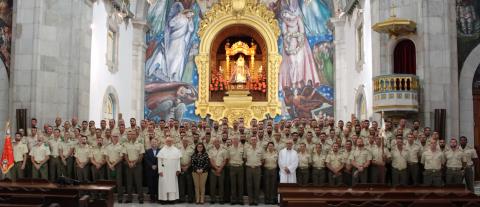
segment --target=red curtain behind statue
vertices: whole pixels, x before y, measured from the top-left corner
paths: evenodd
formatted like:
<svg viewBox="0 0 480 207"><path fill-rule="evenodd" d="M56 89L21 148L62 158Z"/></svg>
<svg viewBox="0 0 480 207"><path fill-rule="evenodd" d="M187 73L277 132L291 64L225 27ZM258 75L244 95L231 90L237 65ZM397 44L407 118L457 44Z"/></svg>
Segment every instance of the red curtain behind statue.
<svg viewBox="0 0 480 207"><path fill-rule="evenodd" d="M416 54L415 47L414 43L410 40L403 40L399 42L395 48L394 53L394 73L397 74L416 74Z"/></svg>

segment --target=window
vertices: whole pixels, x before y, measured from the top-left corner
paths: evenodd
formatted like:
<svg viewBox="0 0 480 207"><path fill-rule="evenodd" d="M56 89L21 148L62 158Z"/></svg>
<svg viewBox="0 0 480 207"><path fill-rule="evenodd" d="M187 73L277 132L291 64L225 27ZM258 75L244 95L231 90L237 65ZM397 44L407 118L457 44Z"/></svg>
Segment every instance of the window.
<svg viewBox="0 0 480 207"><path fill-rule="evenodd" d="M356 52L356 60L358 64L363 64L363 60L364 56L363 51L363 24L361 24L357 27L356 32Z"/></svg>
<svg viewBox="0 0 480 207"><path fill-rule="evenodd" d="M400 41L396 46L394 50L394 73L397 74L416 74L416 51L414 43L410 40L407 39Z"/></svg>
<svg viewBox="0 0 480 207"><path fill-rule="evenodd" d="M364 95L362 94L360 94L357 99L356 104L356 117L361 120L366 120L367 118L367 110L366 99Z"/></svg>
<svg viewBox="0 0 480 207"><path fill-rule="evenodd" d="M104 109L103 108L104 113L103 115L103 119L115 119L116 111L116 105L115 100L112 94L108 94L105 100L104 101L103 105Z"/></svg>

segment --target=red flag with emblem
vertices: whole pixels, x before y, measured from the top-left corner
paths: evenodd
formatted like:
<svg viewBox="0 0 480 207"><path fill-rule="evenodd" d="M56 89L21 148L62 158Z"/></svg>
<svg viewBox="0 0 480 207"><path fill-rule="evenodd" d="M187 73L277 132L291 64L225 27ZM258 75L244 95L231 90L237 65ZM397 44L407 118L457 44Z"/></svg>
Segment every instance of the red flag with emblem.
<svg viewBox="0 0 480 207"><path fill-rule="evenodd" d="M14 158L12 144L11 140L10 135L6 135L3 151L1 159L1 166L2 172L3 174L7 174L9 170L13 167L14 163Z"/></svg>

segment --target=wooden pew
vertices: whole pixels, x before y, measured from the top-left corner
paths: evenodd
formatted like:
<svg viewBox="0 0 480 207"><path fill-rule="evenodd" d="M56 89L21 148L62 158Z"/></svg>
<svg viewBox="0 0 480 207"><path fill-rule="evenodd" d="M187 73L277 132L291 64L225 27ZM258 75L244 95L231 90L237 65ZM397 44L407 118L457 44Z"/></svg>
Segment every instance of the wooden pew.
<svg viewBox="0 0 480 207"><path fill-rule="evenodd" d="M452 205L461 206L471 203L480 203L480 198L466 189L462 186L449 186L444 188L426 187L419 186L415 187L391 187L382 185L372 184L356 186L352 188L344 187L323 187L307 185L308 186L301 186L294 184L279 184L278 188L278 192L280 196L280 206L314 206L318 204L317 206L341 206L343 202L353 206L389 206L398 206L421 205L418 203L445 203L446 206Z"/></svg>
<svg viewBox="0 0 480 207"><path fill-rule="evenodd" d="M20 202L11 199L21 199L25 200L36 199L43 199L43 205L57 203L62 206L75 207L80 206L84 207L91 206L89 207L102 206L113 207L114 201L113 194L113 190L115 186L115 182L109 181L104 181L94 184L66 185L60 185L48 182L48 181L32 179L24 179L17 182L11 182L5 181L0 183L0 203L6 203L1 201L3 199L8 201L10 198L9 206ZM89 202L89 197L80 196L80 193L84 194L97 193L101 193L107 197L102 201L96 201L92 203Z"/></svg>

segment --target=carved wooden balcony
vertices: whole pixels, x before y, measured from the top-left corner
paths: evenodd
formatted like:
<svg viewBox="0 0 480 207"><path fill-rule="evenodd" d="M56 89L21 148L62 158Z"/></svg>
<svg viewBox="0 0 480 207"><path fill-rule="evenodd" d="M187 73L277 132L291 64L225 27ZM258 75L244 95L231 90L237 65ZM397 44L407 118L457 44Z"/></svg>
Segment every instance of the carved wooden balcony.
<svg viewBox="0 0 480 207"><path fill-rule="evenodd" d="M401 112L399 111L408 112L418 112L419 104L418 98L419 90L419 81L417 75L401 74L392 74L390 75L386 75L378 76L373 78L373 88L374 92L373 97L373 108L375 112Z"/></svg>

